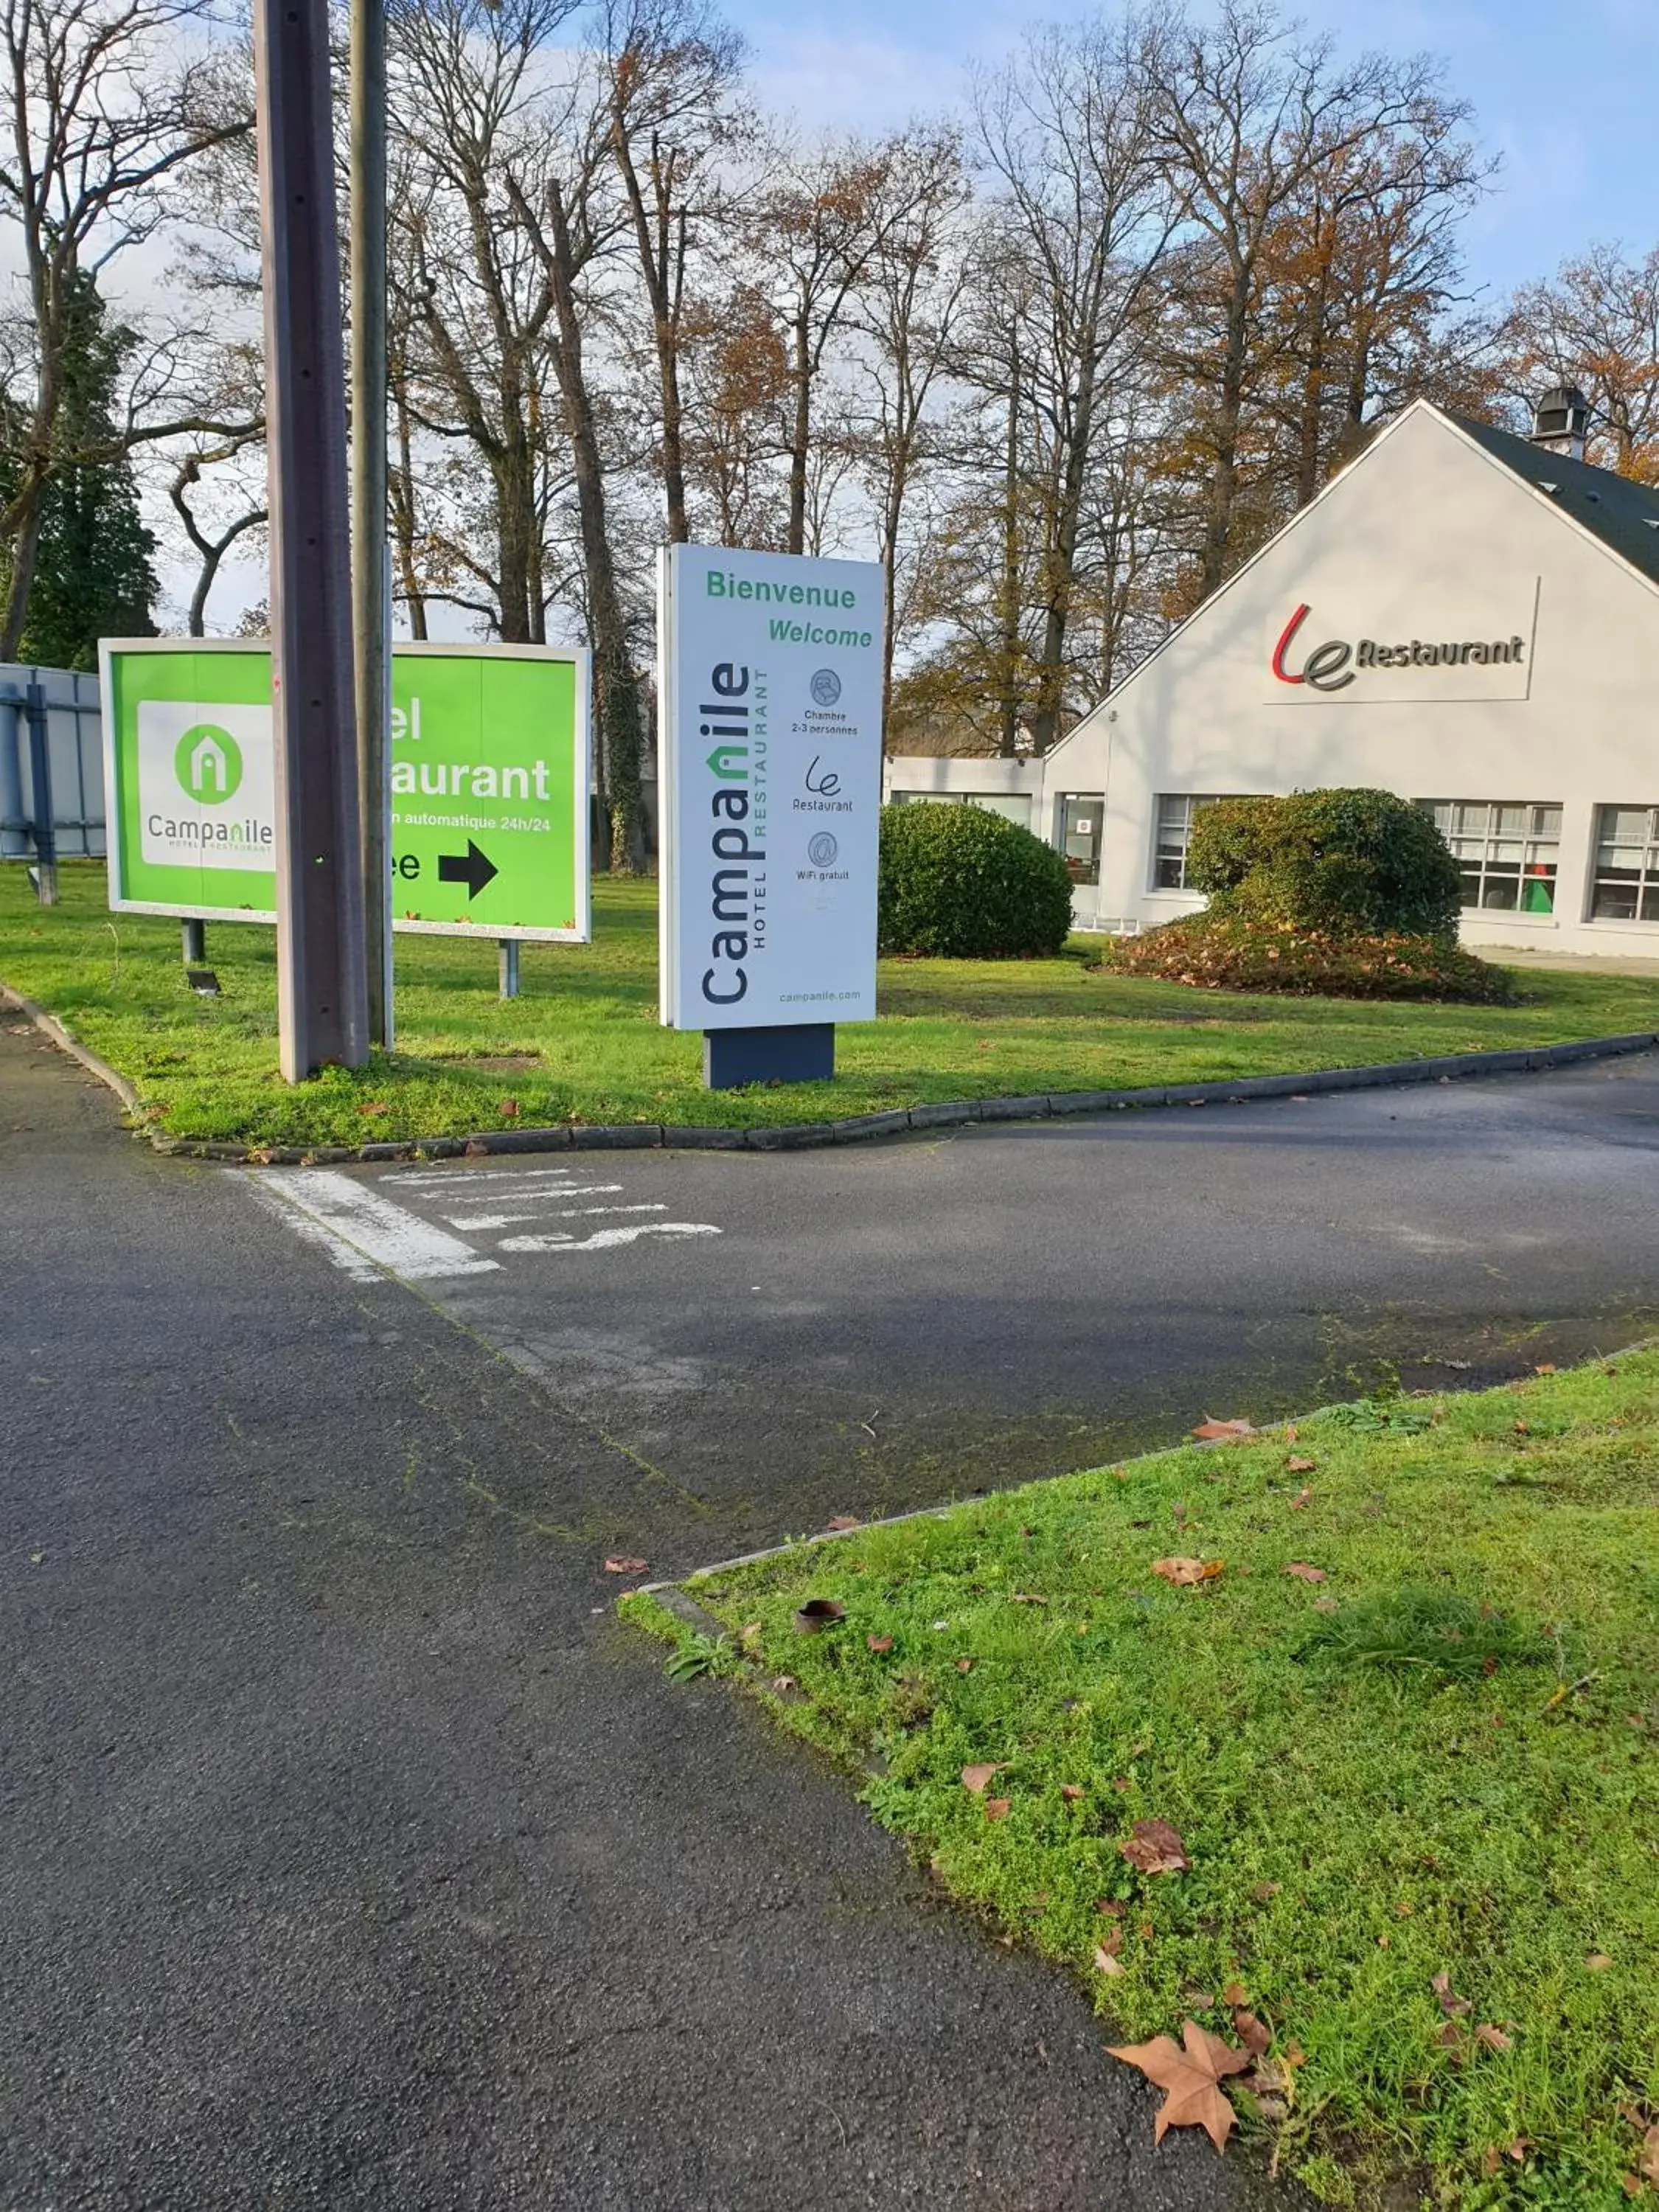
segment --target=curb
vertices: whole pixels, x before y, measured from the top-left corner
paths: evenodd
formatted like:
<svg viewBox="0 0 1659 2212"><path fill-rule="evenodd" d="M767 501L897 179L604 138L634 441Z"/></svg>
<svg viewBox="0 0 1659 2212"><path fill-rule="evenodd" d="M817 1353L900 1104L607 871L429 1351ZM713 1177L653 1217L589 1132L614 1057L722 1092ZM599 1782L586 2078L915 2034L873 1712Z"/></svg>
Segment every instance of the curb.
<svg viewBox="0 0 1659 2212"><path fill-rule="evenodd" d="M643 1124L571 1125L476 1133L465 1138L433 1138L306 1148L204 1140L140 1131L164 1155L243 1165L327 1166L438 1160L568 1150L702 1149L766 1152L826 1147L972 1124L1101 1115L1122 1110L1245 1102L1535 1072L1659 1047L1659 1032L1638 1032L1543 1047L1470 1053L1368 1066L1133 1089L1025 1095L924 1104L817 1123L743 1127ZM58 1018L1 983L0 1004L25 1014L49 1039L112 1089L130 1115L140 1110L134 1088L106 1062L75 1041Z"/></svg>
<svg viewBox="0 0 1659 2212"><path fill-rule="evenodd" d="M858 1521L851 1528L820 1529L743 1554L696 1567L674 1578L640 1584L633 1594L650 1596L688 1626L726 1638L731 1632L697 1603L690 1590L698 1583L792 1554L803 1554L866 1536L874 1531L908 1525L923 1520L942 1520L985 1498L1003 1497L1036 1483L1091 1471L1077 1468L1053 1476L1030 1476L1008 1488L973 1493L890 1516ZM1251 1436L1237 1439L1242 1444L1274 1442L1284 1428L1300 1426L1341 1409L1344 1401L1337 1401L1285 1415L1266 1423ZM1189 1437L1128 1456L1121 1465L1146 1465L1195 1449L1226 1449L1233 1440L1203 1442ZM1659 1339L1648 1336L1582 1363L1584 1366L1600 1364L1659 1346ZM1416 1392L1416 1397L1456 1395L1451 1392Z"/></svg>
<svg viewBox="0 0 1659 2212"><path fill-rule="evenodd" d="M137 1094L125 1079L91 1051L76 1042L57 1018L0 982L0 1006L23 1013L48 1039L113 1091L129 1115L139 1111Z"/></svg>

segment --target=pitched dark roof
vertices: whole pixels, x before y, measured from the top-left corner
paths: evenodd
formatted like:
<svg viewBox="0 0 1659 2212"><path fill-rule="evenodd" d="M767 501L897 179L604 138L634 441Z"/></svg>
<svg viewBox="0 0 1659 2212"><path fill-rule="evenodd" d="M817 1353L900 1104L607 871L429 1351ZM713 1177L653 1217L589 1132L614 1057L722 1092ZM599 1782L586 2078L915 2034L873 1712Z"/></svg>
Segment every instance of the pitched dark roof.
<svg viewBox="0 0 1659 2212"><path fill-rule="evenodd" d="M1521 437L1475 421L1456 416L1457 425L1487 453L1528 483L1553 498L1553 501L1648 579L1659 585L1659 491L1612 472L1539 447Z"/></svg>

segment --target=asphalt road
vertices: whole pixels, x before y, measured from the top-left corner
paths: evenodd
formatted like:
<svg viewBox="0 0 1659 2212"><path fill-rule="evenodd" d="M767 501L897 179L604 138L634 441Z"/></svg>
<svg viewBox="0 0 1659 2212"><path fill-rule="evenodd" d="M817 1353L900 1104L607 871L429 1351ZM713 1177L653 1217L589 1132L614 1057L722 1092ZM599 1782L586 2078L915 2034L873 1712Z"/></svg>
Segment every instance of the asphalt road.
<svg viewBox="0 0 1659 2212"><path fill-rule="evenodd" d="M1398 1379L1409 1388L1498 1380L1659 1330L1659 1055L1642 1054L1540 1077L968 1129L895 1145L786 1154L585 1152L336 1175L291 1170L257 1179L297 1225L326 1232L339 1260L404 1269L423 1295L506 1354L588 1430L621 1443L709 1516L708 1543L761 1544L845 1511L868 1516L1026 1475L1099 1462L1214 1416L1283 1414Z"/></svg>
<svg viewBox="0 0 1659 2212"><path fill-rule="evenodd" d="M1477 1379L1627 1340L1659 1316L1659 1073L1648 1059L1519 1081L958 1133L886 1148L793 1155L599 1155L289 1179L163 1161L115 1133L108 1100L33 1038L0 1034L0 1364L9 1405L0 1503L0 2204L5 2210L538 2207L771 2212L782 2206L1222 2208L1255 2196L1247 2166L1186 2136L1151 2154L1151 2095L1109 2061L1082 1999L1060 1976L983 1941L863 1819L847 1789L720 1686L667 1685L658 1655L611 1624L603 1553L622 1547L671 1572L848 1510L871 1513L1123 1449L1210 1413L1265 1414L1356 1388L1395 1362L1410 1380Z"/></svg>
<svg viewBox="0 0 1659 2212"><path fill-rule="evenodd" d="M1079 1991L947 1910L831 1775L719 1685L670 1686L658 1650L613 1625L602 1554L622 1540L663 1565L725 1549L737 1524L392 1278L347 1270L252 1200L245 1177L159 1159L115 1133L109 1101L41 1044L0 1031L0 1358L8 1413L0 1499L0 2198L4 2212L779 2212L781 2207L1097 2208L1222 2212L1261 2195L1246 2166L1187 2133L1152 2151L1152 2093L1113 2062ZM791 1519L787 1430L737 1488L766 1492L774 1526Z"/></svg>

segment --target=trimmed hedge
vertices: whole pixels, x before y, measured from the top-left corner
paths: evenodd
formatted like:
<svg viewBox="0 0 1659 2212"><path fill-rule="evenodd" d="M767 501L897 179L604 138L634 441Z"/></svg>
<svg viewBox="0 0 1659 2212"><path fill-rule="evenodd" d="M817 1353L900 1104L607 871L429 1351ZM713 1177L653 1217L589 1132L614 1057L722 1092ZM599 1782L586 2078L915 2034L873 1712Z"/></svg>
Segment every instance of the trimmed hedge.
<svg viewBox="0 0 1659 2212"><path fill-rule="evenodd" d="M1072 885L1064 860L1041 839L995 811L961 804L912 802L881 810L878 937L882 954L974 959L1053 956L1063 947L1072 925Z"/></svg>
<svg viewBox="0 0 1659 2212"><path fill-rule="evenodd" d="M1428 813L1388 791L1334 787L1274 797L1222 800L1199 811L1193 826L1187 871L1188 884L1208 895L1210 914L1334 934L1456 939L1461 899L1459 867Z"/></svg>
<svg viewBox="0 0 1659 2212"><path fill-rule="evenodd" d="M1152 976L1200 988L1360 999L1412 1000L1496 1005L1516 1003L1517 994L1509 972L1483 961L1443 936L1316 932L1211 912L1164 924L1138 937L1113 939L1102 957L1115 972Z"/></svg>

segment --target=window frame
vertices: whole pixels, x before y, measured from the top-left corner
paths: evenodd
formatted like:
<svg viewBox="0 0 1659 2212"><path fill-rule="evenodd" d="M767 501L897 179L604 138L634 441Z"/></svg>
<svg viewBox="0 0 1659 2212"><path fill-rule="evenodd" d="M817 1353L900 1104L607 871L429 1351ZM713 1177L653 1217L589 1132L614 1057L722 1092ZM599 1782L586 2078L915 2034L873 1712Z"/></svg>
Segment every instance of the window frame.
<svg viewBox="0 0 1659 2212"><path fill-rule="evenodd" d="M1054 821L1054 847L1066 865L1073 890L1098 889L1103 851L1104 793L1066 791L1055 794ZM1094 811L1095 821L1091 834L1092 856L1080 866L1073 865L1076 857L1068 852L1068 810L1085 806Z"/></svg>
<svg viewBox="0 0 1659 2212"><path fill-rule="evenodd" d="M1185 881L1193 824L1200 808L1231 799L1274 795L1264 793L1164 792L1154 794L1147 892L1152 896L1200 897L1204 896ZM1166 806L1177 800L1187 807L1178 864L1182 880L1172 885L1159 881L1164 812Z"/></svg>
<svg viewBox="0 0 1659 2212"><path fill-rule="evenodd" d="M1505 914L1538 923L1559 921L1560 912L1562 832L1565 823L1565 802L1467 798L1418 798L1411 803L1435 820L1456 860L1466 890L1472 866L1477 895L1474 900L1460 899L1462 914L1480 917ZM1494 885L1513 881L1517 895L1512 905L1487 902L1485 894L1489 883ZM1522 849L1513 878L1499 862L1496 848L1517 844ZM1524 902L1528 884L1545 884L1550 901L1547 908L1529 907ZM1524 811L1527 824L1518 834L1504 830L1498 817L1504 810ZM1485 828L1478 831L1462 826L1461 814L1474 809L1485 810ZM1553 814L1558 822L1553 837L1539 830L1540 818ZM1478 841L1482 851L1472 862L1458 848ZM1542 850L1553 848L1553 862L1542 860ZM1438 819L1442 809L1450 817L1449 826Z"/></svg>
<svg viewBox="0 0 1659 2212"><path fill-rule="evenodd" d="M1659 927L1659 804L1597 803L1593 815L1587 921L1593 926L1646 929ZM1617 887L1633 889L1635 911L1627 916L1597 912L1598 897L1604 883L1602 856L1604 848L1613 848L1613 840L1604 834L1604 823L1611 815L1644 812L1647 817L1646 831L1642 842L1643 860L1633 878L1625 878ZM1652 909L1644 915L1644 904Z"/></svg>

